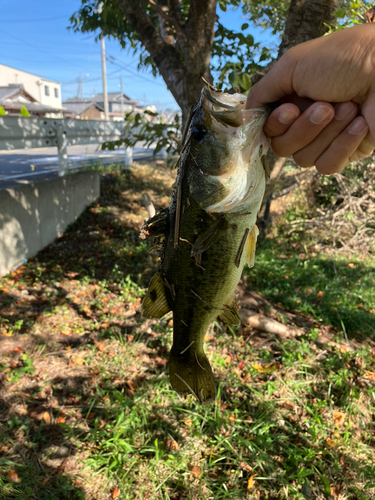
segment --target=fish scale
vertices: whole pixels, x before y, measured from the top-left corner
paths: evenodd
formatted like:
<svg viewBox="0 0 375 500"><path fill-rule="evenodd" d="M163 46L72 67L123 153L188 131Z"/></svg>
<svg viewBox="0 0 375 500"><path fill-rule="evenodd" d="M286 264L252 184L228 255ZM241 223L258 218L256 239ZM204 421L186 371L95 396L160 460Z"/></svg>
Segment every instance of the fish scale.
<svg viewBox="0 0 375 500"><path fill-rule="evenodd" d="M253 264L257 231L255 224L265 187L265 173L263 164L268 145L262 129L269 112L266 108L244 110L244 96L236 94L230 96L207 87L202 92L201 100L193 114L182 155L179 160L177 177L169 209L155 216L144 224L143 234L155 235L159 247L162 240L161 267L152 280L141 307L143 317L159 318L173 310L173 341L169 361L169 373L172 386L177 392L194 394L200 402L208 402L215 398L216 391L212 370L203 349L204 336L210 324L218 318L228 323L240 324L234 293L245 263Z"/></svg>

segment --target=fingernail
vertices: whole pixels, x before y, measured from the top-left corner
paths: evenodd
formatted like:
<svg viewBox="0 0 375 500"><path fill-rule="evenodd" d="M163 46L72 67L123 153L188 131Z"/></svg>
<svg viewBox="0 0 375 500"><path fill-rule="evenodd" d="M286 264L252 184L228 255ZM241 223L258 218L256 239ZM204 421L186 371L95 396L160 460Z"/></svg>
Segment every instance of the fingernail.
<svg viewBox="0 0 375 500"><path fill-rule="evenodd" d="M297 118L298 114L298 112L288 109L281 111L278 116L278 121L283 124L287 125L291 123Z"/></svg>
<svg viewBox="0 0 375 500"><path fill-rule="evenodd" d="M354 135L359 135L365 131L368 127L366 120L362 117L357 117L350 125L348 131L349 134Z"/></svg>
<svg viewBox="0 0 375 500"><path fill-rule="evenodd" d="M333 115L333 111L330 107L323 105L318 105L313 111L310 116L310 121L315 124L321 124L326 120Z"/></svg>
<svg viewBox="0 0 375 500"><path fill-rule="evenodd" d="M354 109L354 105L350 102L344 102L346 103L341 103L335 106L335 118L338 120L343 120L348 117L353 113Z"/></svg>

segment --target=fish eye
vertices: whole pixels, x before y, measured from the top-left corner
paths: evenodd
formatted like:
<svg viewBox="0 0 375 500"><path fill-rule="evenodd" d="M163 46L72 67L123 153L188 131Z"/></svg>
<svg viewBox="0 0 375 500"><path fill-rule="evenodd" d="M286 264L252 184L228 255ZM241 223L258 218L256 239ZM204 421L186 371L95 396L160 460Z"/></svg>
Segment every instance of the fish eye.
<svg viewBox="0 0 375 500"><path fill-rule="evenodd" d="M191 130L191 135L193 138L195 140L199 142L206 136L207 131L205 127L201 125L196 125L198 126L193 126Z"/></svg>

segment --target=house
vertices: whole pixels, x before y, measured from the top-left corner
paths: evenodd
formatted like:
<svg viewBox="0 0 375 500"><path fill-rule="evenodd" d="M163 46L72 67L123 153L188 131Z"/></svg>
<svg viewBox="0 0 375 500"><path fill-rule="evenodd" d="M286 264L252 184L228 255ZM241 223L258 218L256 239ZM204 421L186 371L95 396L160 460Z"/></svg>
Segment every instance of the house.
<svg viewBox="0 0 375 500"><path fill-rule="evenodd" d="M122 115L121 104L121 91L116 93L108 93L109 118L114 121L123 119ZM137 105L137 102L133 100L128 96L124 93L122 93L123 98L124 114L128 113L134 110ZM103 94L97 94L92 98L93 102L97 103L104 108L104 99Z"/></svg>
<svg viewBox="0 0 375 500"><path fill-rule="evenodd" d="M70 98L63 102L64 111L64 116L71 117L86 119L104 119L104 101L103 94L95 94L91 99L74 98ZM109 120L120 121L123 119L121 109L121 94L123 97L124 114L131 112L137 107L137 102L129 98L126 94L116 93L108 93Z"/></svg>
<svg viewBox="0 0 375 500"><path fill-rule="evenodd" d="M64 108L63 111L64 117L70 118L83 119L104 119L105 117L103 108L99 104L94 102L90 99L77 99L73 98L68 100L63 103Z"/></svg>
<svg viewBox="0 0 375 500"><path fill-rule="evenodd" d="M22 84L11 84L5 87L0 87L0 106L3 106L7 114L11 116L14 115L19 116L22 107L26 107L31 116L53 117L55 118L61 116L61 114L58 109L40 103L30 94L25 90Z"/></svg>
<svg viewBox="0 0 375 500"><path fill-rule="evenodd" d="M61 87L60 83L16 68L0 64L0 87L7 87L11 85L22 85L25 92L26 92L37 102L44 106L55 109L60 117L61 115L60 111L62 108L61 91Z"/></svg>

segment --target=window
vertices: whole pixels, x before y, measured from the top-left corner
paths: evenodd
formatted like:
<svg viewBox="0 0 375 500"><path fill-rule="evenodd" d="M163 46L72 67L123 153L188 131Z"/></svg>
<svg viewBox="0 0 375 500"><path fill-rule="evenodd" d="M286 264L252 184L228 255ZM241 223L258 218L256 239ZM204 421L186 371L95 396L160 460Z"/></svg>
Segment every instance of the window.
<svg viewBox="0 0 375 500"><path fill-rule="evenodd" d="M49 86L45 85L44 89L45 87L45 95L48 96L50 95Z"/></svg>
<svg viewBox="0 0 375 500"><path fill-rule="evenodd" d="M58 89L56 88L54 88L54 94L55 98L58 98L59 97L58 93Z"/></svg>

